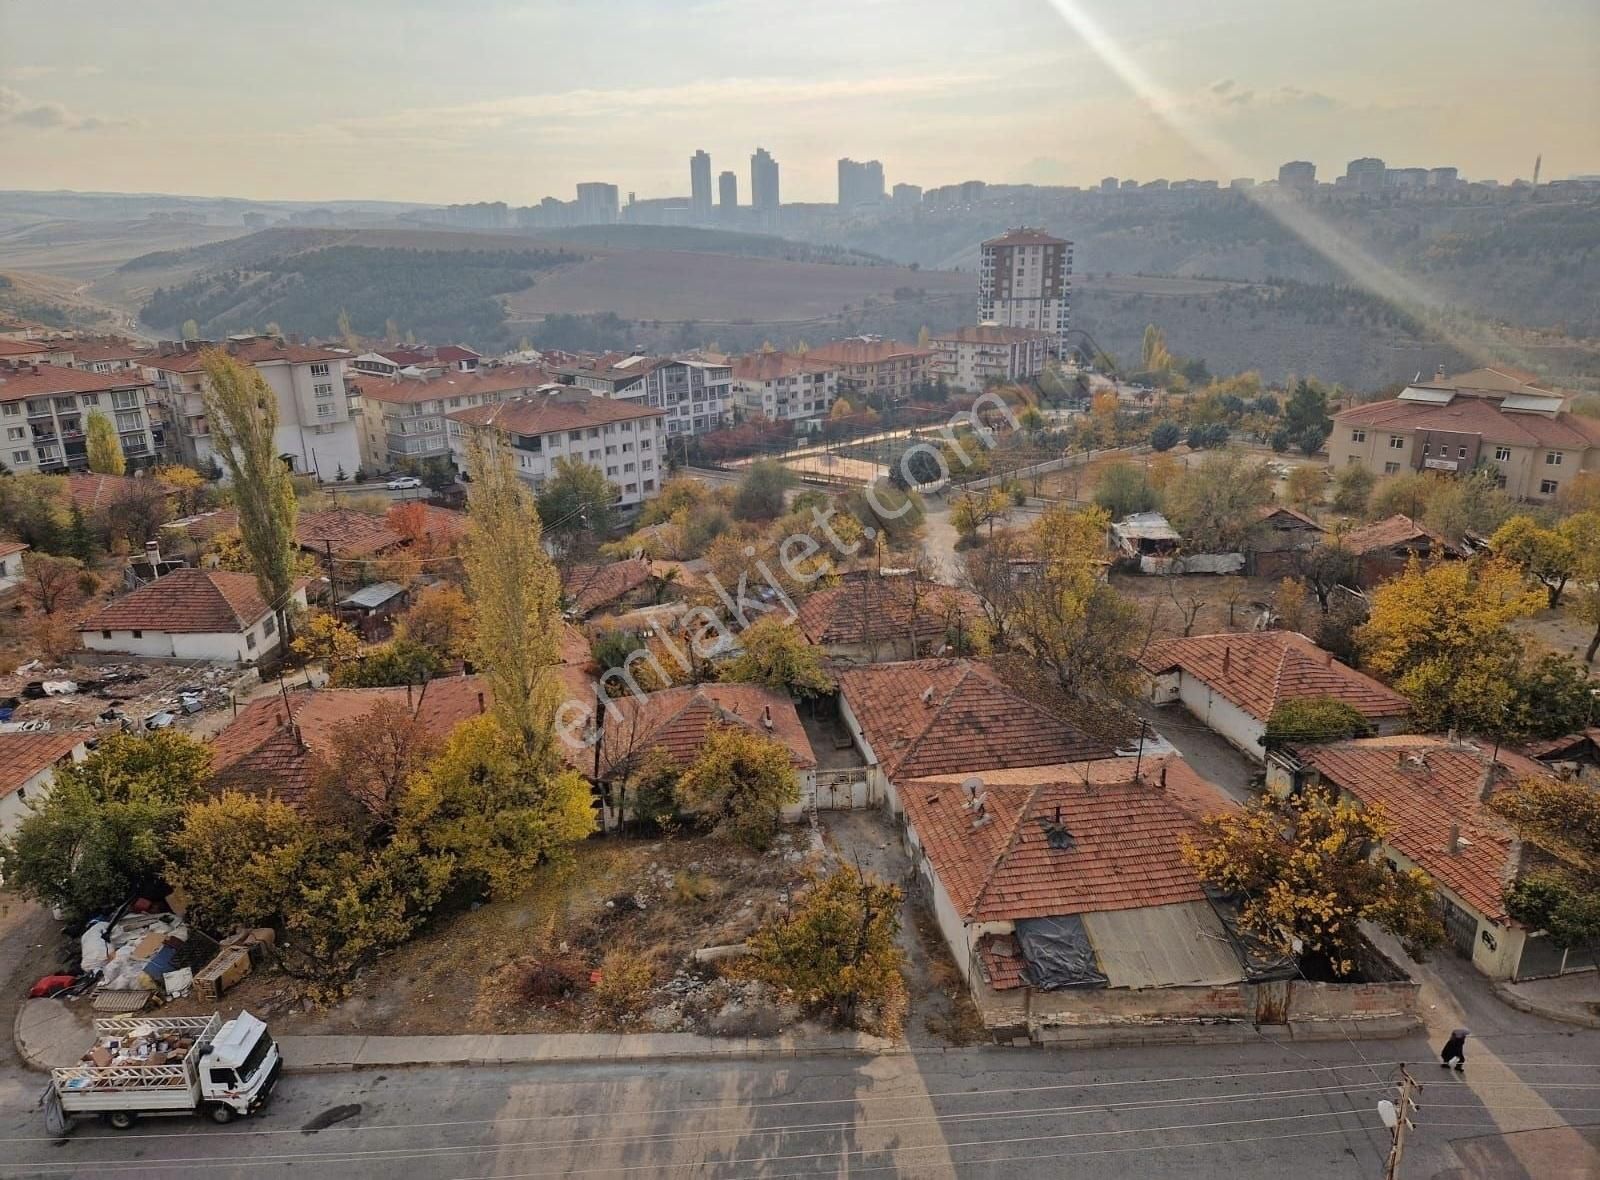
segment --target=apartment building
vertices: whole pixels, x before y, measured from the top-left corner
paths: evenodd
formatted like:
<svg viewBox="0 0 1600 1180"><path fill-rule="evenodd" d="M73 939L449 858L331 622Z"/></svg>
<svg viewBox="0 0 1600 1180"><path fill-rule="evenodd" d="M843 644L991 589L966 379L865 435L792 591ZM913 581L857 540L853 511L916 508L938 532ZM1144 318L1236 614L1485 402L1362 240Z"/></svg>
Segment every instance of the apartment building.
<svg viewBox="0 0 1600 1180"><path fill-rule="evenodd" d="M491 432L512 448L517 474L538 492L553 473L556 458L571 458L599 469L617 489L617 506L629 509L657 496L665 475L666 413L662 410L598 396L588 391L569 386L558 392L527 394L492 404L458 410L447 415L451 452L457 468L465 471L467 442L476 432Z"/></svg>
<svg viewBox="0 0 1600 1180"><path fill-rule="evenodd" d="M0 363L0 460L15 473L57 473L87 468L87 417L93 411L101 411L114 421L129 469L155 464L163 441L161 426L147 400L153 385L140 371L101 373L48 364L17 366Z"/></svg>
<svg viewBox="0 0 1600 1180"><path fill-rule="evenodd" d="M350 367L357 376L393 377L411 371L425 375L433 375L446 372L472 372L478 368L482 359L481 354L463 345L445 345L441 346L415 346L384 348L361 354L350 359Z"/></svg>
<svg viewBox="0 0 1600 1180"><path fill-rule="evenodd" d="M333 481L341 469L349 476L361 465L360 406L346 390L345 373L349 352L302 346L271 337L232 338L220 345L238 360L254 367L276 395L278 412L276 444L284 460L295 472L311 473L324 483ZM163 342L157 351L140 362L152 382L166 423L167 438L173 457L202 469L220 461L214 451L202 397L204 385L203 353L209 342Z"/></svg>
<svg viewBox="0 0 1600 1180"><path fill-rule="evenodd" d="M604 354L581 364L560 367L557 371L562 381L611 398L620 398L637 401L644 397L643 380L648 367L655 362L652 358L644 354L615 352Z"/></svg>
<svg viewBox="0 0 1600 1180"><path fill-rule="evenodd" d="M444 416L455 410L492 404L535 391L555 381L546 370L533 366L503 366L430 378L365 378L360 381L362 466L371 471L386 471L401 463L449 457L452 450Z"/></svg>
<svg viewBox="0 0 1600 1180"><path fill-rule="evenodd" d="M968 390L979 390L992 381L1023 381L1033 379L1042 373L1057 337L1041 329L980 325L963 327L934 334L929 339L934 352L929 367L931 377Z"/></svg>
<svg viewBox="0 0 1600 1180"><path fill-rule="evenodd" d="M838 366L805 355L783 352L761 352L733 359L731 368L735 406L747 417L763 417L774 420L802 421L818 419L828 414L837 396L839 372Z"/></svg>
<svg viewBox="0 0 1600 1180"><path fill-rule="evenodd" d="M67 342L71 352L71 360L53 362L88 371L103 373L129 371L140 372L143 359L150 351L149 347L129 340L108 337L97 339L79 339ZM56 342L59 347L64 342Z"/></svg>
<svg viewBox="0 0 1600 1180"><path fill-rule="evenodd" d="M639 388L643 405L663 412L667 435L698 435L719 429L731 422L733 399L732 369L728 363L683 357L652 360L642 365L643 371Z"/></svg>
<svg viewBox="0 0 1600 1180"><path fill-rule="evenodd" d="M927 382L933 349L891 340L862 339L837 341L811 348L806 354L807 360L835 366L838 371L837 394L857 404L873 394L890 401L907 400L914 386Z"/></svg>
<svg viewBox="0 0 1600 1180"><path fill-rule="evenodd" d="M1024 226L982 243L980 260L979 323L1043 330L1054 335L1058 351L1065 351L1065 340L1070 324L1070 279L1073 257L1072 242Z"/></svg>
<svg viewBox="0 0 1600 1180"><path fill-rule="evenodd" d="M1549 501L1580 472L1600 469L1600 421L1570 413L1569 396L1537 384L1530 374L1483 368L1453 376L1437 373L1432 380L1410 384L1397 397L1346 409L1334 415L1334 430L1327 443L1330 464L1335 467L1360 464L1381 475L1395 475L1412 469L1464 474L1482 465L1496 472L1500 486L1517 499Z"/></svg>

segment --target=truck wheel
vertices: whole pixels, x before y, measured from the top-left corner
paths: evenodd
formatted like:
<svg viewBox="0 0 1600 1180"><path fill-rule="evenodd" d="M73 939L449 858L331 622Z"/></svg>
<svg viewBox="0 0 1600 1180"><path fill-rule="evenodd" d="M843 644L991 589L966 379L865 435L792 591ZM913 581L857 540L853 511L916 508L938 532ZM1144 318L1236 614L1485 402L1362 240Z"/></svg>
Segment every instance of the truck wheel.
<svg viewBox="0 0 1600 1180"><path fill-rule="evenodd" d="M113 1129L121 1131L130 1129L136 1121L136 1115L127 1111L112 1111L105 1116L107 1122Z"/></svg>
<svg viewBox="0 0 1600 1180"><path fill-rule="evenodd" d="M210 1109L210 1117L213 1122L223 1126L229 1123L235 1118L236 1113L233 1108L225 1104L219 1103L213 1105Z"/></svg>

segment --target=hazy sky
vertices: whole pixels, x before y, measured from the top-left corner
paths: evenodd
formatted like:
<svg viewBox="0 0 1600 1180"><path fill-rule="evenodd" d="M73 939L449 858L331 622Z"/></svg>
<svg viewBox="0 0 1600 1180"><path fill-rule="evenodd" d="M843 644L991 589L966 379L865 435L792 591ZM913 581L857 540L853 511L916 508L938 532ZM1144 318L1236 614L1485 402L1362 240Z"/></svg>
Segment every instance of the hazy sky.
<svg viewBox="0 0 1600 1180"><path fill-rule="evenodd" d="M687 159L696 147L739 175L741 200L749 201L749 154L759 143L780 160L784 200L833 200L837 157L881 158L889 180L934 185L976 177L998 182L1093 183L1103 176L1272 176L1283 160L1309 157L1329 179L1353 156L1382 155L1392 166L1454 164L1468 177L1526 177L1541 150L1547 179L1600 170L1600 5L1596 0L1210 0L617 0L323 0L99 2L0 0L0 188L64 188L312 199L357 198L528 203L550 193L570 200L575 181L607 180L645 196L687 194ZM1111 38L1087 38L1060 11L1078 8ZM1108 69L1106 56L1120 53L1130 69Z"/></svg>

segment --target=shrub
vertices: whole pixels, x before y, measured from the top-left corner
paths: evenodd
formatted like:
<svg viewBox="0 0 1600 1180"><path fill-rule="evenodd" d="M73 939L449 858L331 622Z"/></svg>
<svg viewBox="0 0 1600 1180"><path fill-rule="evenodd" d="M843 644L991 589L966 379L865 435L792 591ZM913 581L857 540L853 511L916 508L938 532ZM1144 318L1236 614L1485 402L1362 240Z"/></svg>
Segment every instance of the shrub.
<svg viewBox="0 0 1600 1180"><path fill-rule="evenodd" d="M605 952L592 993L594 1005L599 1014L611 1021L620 1022L636 1016L648 1005L650 988L655 977L655 966L650 958L635 948L619 946Z"/></svg>

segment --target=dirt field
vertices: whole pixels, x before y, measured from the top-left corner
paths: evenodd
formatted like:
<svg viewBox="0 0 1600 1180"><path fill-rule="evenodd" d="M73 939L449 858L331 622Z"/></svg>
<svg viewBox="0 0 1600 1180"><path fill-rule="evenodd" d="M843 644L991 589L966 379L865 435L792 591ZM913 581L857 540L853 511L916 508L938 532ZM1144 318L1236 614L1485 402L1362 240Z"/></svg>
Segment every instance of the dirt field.
<svg viewBox="0 0 1600 1180"><path fill-rule="evenodd" d="M1182 636L1191 613L1194 620L1188 632L1193 635L1249 630L1262 606L1271 602L1279 583L1269 579L1235 576L1189 575L1169 578L1113 574L1110 579L1115 588L1138 605L1145 625L1156 638Z"/></svg>

